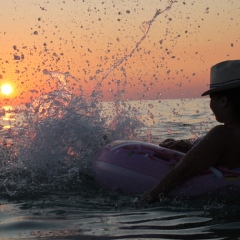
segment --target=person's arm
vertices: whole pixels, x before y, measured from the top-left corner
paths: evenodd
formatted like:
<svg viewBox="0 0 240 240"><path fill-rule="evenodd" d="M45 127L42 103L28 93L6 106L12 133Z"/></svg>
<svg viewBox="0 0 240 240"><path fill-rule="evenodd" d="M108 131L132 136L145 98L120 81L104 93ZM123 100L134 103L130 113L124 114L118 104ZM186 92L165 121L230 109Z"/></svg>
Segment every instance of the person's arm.
<svg viewBox="0 0 240 240"><path fill-rule="evenodd" d="M183 158L163 179L148 193L144 194L144 195L141 201L151 203L157 201L160 195L165 195L177 185L181 183L186 179L190 177L198 174L212 166L218 163L218 161L224 152L225 151L228 138L226 128L225 126L218 126L210 130L208 134L195 146L186 154Z"/></svg>
<svg viewBox="0 0 240 240"><path fill-rule="evenodd" d="M158 145L160 146L171 149L179 151L185 153L189 151L191 149L193 145L190 139L177 140L173 139L167 139L165 140L161 143Z"/></svg>

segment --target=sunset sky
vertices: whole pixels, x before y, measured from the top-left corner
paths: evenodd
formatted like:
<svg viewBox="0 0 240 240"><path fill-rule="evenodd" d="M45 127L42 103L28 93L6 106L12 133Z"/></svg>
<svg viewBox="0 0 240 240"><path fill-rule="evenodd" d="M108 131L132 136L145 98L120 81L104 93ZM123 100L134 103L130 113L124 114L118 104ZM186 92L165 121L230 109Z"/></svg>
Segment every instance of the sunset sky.
<svg viewBox="0 0 240 240"><path fill-rule="evenodd" d="M138 0L134 1L114 0L50 0L46 1L22 0L7 1L0 1L0 38L1 42L0 69L0 85L7 83L12 85L14 91L6 97L2 93L0 97L1 102L9 101L13 104L19 104L35 98L42 94L57 88L56 80L51 80L49 75L43 74L44 69L50 71L69 72L68 80L71 88L77 95L81 86L85 94L90 94L100 82L104 100L110 100L119 91L124 99L155 99L199 97L203 91L207 89L209 81L209 68L216 63L229 59L240 59L240 33L239 29L240 9L240 0L201 0L197 1L189 0L174 2L169 10L157 16L145 38L143 40L145 23L153 19L157 9L164 10L170 3L164 0Z"/></svg>

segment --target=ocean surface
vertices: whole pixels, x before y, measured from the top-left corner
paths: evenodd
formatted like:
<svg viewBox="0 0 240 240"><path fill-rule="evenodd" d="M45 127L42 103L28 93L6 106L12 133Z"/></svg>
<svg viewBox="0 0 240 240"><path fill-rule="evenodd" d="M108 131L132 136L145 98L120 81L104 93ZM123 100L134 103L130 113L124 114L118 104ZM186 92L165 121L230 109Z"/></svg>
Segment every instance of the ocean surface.
<svg viewBox="0 0 240 240"><path fill-rule="evenodd" d="M31 103L24 106L4 106L1 111L1 142L0 155L1 159L0 186L0 239L140 239L240 239L240 211L239 200L229 199L165 199L153 205L139 206L135 205L135 199L141 196L129 196L101 189L94 180L91 169L92 163L97 153L106 144L117 139L132 139L150 142L157 144L167 138L183 139L194 138L204 135L210 128L216 124L214 117L209 108L209 98L189 99L134 101L127 101L119 100L112 102L88 101L83 98L74 96L62 89L43 96Z"/></svg>

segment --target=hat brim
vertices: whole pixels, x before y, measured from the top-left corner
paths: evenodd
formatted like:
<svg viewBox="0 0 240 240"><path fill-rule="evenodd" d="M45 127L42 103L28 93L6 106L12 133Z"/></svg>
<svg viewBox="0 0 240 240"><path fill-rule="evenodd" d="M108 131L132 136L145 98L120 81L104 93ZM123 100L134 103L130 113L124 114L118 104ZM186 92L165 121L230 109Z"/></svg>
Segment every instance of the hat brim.
<svg viewBox="0 0 240 240"><path fill-rule="evenodd" d="M240 87L240 82L236 82L232 83L226 84L225 85L215 88L209 90L203 93L201 96L205 96L210 94L212 93L221 92L219 91L231 90L229 89Z"/></svg>

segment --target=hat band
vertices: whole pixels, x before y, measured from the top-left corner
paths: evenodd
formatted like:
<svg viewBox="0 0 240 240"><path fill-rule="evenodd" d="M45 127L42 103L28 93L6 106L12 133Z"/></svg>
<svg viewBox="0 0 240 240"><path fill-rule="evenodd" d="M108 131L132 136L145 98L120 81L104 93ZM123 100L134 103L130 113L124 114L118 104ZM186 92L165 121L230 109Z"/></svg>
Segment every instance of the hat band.
<svg viewBox="0 0 240 240"><path fill-rule="evenodd" d="M214 89L219 87L226 86L230 84L232 84L236 82L240 81L240 79L232 79L234 80L230 80L227 82L222 83L210 84L210 89Z"/></svg>

